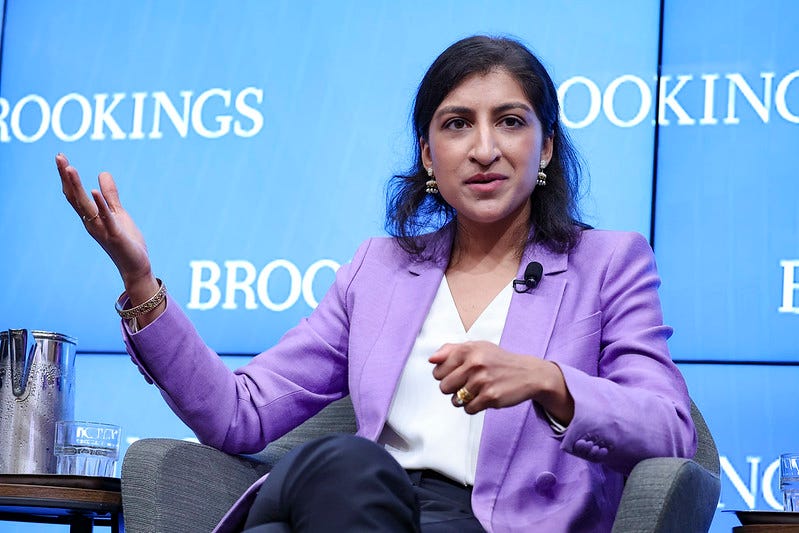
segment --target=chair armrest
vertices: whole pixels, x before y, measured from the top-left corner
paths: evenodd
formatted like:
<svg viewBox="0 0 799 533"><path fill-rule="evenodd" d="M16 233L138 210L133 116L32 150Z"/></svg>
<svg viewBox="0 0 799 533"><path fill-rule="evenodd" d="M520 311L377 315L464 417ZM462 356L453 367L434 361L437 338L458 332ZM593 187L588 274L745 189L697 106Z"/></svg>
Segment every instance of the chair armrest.
<svg viewBox="0 0 799 533"><path fill-rule="evenodd" d="M707 532L715 512L720 495L720 480L718 476L710 472L692 460L679 458L651 458L640 462L633 470L627 480L612 531L614 533L676 533Z"/></svg>
<svg viewBox="0 0 799 533"><path fill-rule="evenodd" d="M125 529L130 533L183 533L187 531L211 531L231 506L250 485L269 470L269 465L254 457L234 456L204 445L172 439L144 439L131 444L124 458L122 468L122 494Z"/></svg>
<svg viewBox="0 0 799 533"><path fill-rule="evenodd" d="M204 445L172 439L145 439L132 443L124 457L122 468L122 494L125 528L130 533L184 533L188 531L210 531L252 483L268 472L283 455L298 445L331 432L355 433L357 427L350 398L346 397L329 405L319 413L268 446L261 452L252 456L231 455Z"/></svg>

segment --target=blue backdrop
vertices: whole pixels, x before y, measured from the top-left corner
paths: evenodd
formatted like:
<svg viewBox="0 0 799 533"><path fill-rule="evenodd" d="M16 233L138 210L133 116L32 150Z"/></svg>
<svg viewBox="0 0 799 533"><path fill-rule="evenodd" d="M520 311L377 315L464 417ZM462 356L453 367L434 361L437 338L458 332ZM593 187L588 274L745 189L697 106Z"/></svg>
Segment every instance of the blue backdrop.
<svg viewBox="0 0 799 533"><path fill-rule="evenodd" d="M799 314L799 199L795 172L799 159L795 147L799 138L799 28L791 22L799 10L795 2L698 2L666 0L664 13L662 82L665 89L657 154L657 181L654 244L663 283L661 290L666 321L676 328L670 343L673 358L686 362L681 367L694 400L703 411L720 449L723 493L712 531L728 531L740 522L724 509L781 509L776 462L780 453L799 449L799 430L785 419L784 409L795 403L792 398L799 372ZM774 362L788 363L792 366L775 366ZM743 366L734 362L759 363Z"/></svg>
<svg viewBox="0 0 799 533"><path fill-rule="evenodd" d="M5 135L0 147L6 191L0 215L2 227L25 228L6 237L15 259L0 266L8 297L0 305L0 314L21 323L72 333L85 351L120 351L116 318L109 308L121 287L116 273L85 232L61 196L52 161L56 152L65 152L91 185L101 169L115 173L122 199L147 238L155 269L212 346L224 353L255 353L272 343L314 305L332 280L334 266L347 261L363 238L381 233L386 180L410 164L409 111L417 83L436 55L456 39L476 32L511 33L530 43L552 67L558 82L579 78L563 92L570 121L583 124L573 132L587 159L593 189L585 204L590 220L601 226L649 232L653 127L647 120L623 129L590 112L600 103L588 92L630 72L644 81L655 79L658 13L655 5L628 1L612 11L601 5L562 8L507 1L504 10L483 2L401 3L185 2L125 4L10 1L8 6L2 83ZM622 98L622 86L613 111L626 119L635 105ZM565 41L558 29L576 20L584 20L579 31ZM624 28L641 28L632 47ZM625 160L625 172L618 173L618 160ZM547 24L528 23L537 16Z"/></svg>
<svg viewBox="0 0 799 533"><path fill-rule="evenodd" d="M540 54L559 87L564 119L586 162L583 205L587 221L599 227L639 231L653 239L663 282L661 291L666 319L677 330L670 346L716 438L722 457L722 509L772 508L777 491L772 463L780 452L799 449L799 430L779 424L777 408L790 403L788 393L797 367L767 365L774 361L794 363L799 339L799 202L794 191L799 117L798 6L789 0L760 2L665 0L660 40L660 2L447 1L434 2L186 1L121 3L6 0L0 78L0 225L5 253L1 266L0 327L51 329L79 338L76 417L122 424L127 440L153 436L192 437L124 356L113 302L122 287L115 270L63 199L52 159L63 151L93 187L101 170L115 174L123 202L146 235L154 267L208 342L234 367L268 346L310 311L332 280L333 272L366 237L382 233L385 182L410 164L409 112L414 91L428 65L450 42L474 33L515 35ZM720 510L712 530L727 531L737 520ZM1 522L0 531L30 531Z"/></svg>
<svg viewBox="0 0 799 533"><path fill-rule="evenodd" d="M747 2L669 2L665 3L663 71L669 78L667 88L675 94L665 115L670 124L660 128L655 246L664 283L662 294L665 314L676 330L671 346L674 358L703 360L796 361L799 342L799 217L799 197L796 193L799 131L799 27L790 20L799 10L794 2L755 4Z"/></svg>

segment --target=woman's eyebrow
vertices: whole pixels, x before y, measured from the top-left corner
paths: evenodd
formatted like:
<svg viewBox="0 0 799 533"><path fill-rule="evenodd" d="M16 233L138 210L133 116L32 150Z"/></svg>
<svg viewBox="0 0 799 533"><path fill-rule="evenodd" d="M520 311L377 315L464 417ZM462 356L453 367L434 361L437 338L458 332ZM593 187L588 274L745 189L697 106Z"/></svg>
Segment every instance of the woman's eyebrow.
<svg viewBox="0 0 799 533"><path fill-rule="evenodd" d="M531 112L532 110L531 106L523 102L508 102L510 103L503 104L494 108L494 113L499 113L519 109L527 112Z"/></svg>
<svg viewBox="0 0 799 533"><path fill-rule="evenodd" d="M509 103L502 104L492 109L493 113L501 113L513 110L521 110L527 112L531 112L532 110L531 106L523 102L507 102ZM471 107L453 105L451 106L446 106L438 109L435 115L438 116L446 114L455 114L462 115L475 113Z"/></svg>
<svg viewBox="0 0 799 533"><path fill-rule="evenodd" d="M475 112L471 108L464 106L446 106L437 110L435 114L438 116L446 114L469 114Z"/></svg>

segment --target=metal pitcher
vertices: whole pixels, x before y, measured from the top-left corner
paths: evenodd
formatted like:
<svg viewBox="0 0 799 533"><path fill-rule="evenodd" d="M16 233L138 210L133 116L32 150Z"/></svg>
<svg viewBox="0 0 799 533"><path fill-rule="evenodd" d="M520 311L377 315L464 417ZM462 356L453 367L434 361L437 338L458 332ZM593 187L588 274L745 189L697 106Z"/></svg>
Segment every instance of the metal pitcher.
<svg viewBox="0 0 799 533"><path fill-rule="evenodd" d="M0 474L51 474L56 472L56 463L53 451L55 424L58 420L72 420L74 410L75 356L76 340L65 335L51 332L21 329L10 329L0 332Z"/></svg>

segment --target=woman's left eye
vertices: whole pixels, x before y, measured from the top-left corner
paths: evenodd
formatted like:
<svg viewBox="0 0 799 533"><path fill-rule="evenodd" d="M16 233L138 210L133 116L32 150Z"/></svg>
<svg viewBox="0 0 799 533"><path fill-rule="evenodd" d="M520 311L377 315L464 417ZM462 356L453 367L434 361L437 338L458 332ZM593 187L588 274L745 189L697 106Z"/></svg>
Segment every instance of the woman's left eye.
<svg viewBox="0 0 799 533"><path fill-rule="evenodd" d="M519 127L524 125L524 121L518 117L514 116L510 116L504 117L500 120L500 125L507 127Z"/></svg>

